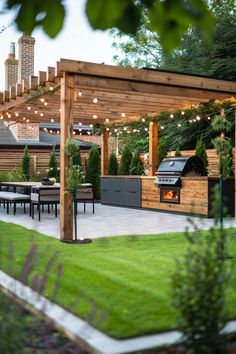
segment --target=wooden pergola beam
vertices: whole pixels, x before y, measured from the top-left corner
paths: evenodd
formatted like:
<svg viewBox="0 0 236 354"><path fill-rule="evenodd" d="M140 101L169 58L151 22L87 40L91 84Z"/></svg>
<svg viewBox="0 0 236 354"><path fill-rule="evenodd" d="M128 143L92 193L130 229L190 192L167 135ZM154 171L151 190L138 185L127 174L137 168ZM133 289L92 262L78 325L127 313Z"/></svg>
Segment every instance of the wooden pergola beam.
<svg viewBox="0 0 236 354"><path fill-rule="evenodd" d="M108 159L108 142L109 134L107 130L105 129L104 128L102 138L101 155L101 174L102 176L107 175Z"/></svg>

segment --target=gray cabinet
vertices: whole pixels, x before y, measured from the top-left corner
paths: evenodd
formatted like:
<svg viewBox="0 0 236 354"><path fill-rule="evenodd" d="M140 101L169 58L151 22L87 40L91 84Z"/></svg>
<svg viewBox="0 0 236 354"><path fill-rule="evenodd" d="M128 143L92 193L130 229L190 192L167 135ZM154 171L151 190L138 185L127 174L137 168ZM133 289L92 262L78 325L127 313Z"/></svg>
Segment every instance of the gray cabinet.
<svg viewBox="0 0 236 354"><path fill-rule="evenodd" d="M101 203L106 204L135 207L141 207L141 178L125 178L101 177Z"/></svg>

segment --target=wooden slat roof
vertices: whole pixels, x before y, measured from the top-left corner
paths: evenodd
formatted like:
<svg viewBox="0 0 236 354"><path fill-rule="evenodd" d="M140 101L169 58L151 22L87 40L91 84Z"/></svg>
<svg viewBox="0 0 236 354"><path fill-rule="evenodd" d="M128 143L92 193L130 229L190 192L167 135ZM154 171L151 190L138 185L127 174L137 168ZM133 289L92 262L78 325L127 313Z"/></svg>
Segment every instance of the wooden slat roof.
<svg viewBox="0 0 236 354"><path fill-rule="evenodd" d="M48 74L40 72L38 77L34 76L28 81L18 84L7 92L0 93L0 114L5 120L16 121L44 122L60 122L60 82L63 72L68 72L74 76L75 91L74 118L74 123L103 123L108 119L112 121L130 118L135 119L143 114L153 115L166 110L171 111L215 99L225 99L232 96L236 97L236 82L180 74L147 69L137 69L90 63L65 59L61 59L57 66L57 70L51 67L48 68ZM97 104L92 101L97 98Z"/></svg>

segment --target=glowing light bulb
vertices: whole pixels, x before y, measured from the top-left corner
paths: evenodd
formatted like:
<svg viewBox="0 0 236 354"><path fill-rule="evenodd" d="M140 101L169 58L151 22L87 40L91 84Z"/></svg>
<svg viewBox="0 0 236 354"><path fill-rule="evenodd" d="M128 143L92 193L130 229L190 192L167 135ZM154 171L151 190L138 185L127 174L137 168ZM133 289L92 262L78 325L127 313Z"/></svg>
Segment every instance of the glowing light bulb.
<svg viewBox="0 0 236 354"><path fill-rule="evenodd" d="M26 108L29 110L31 110L31 107L29 106Z"/></svg>
<svg viewBox="0 0 236 354"><path fill-rule="evenodd" d="M93 119L97 119L97 115L95 113L93 116Z"/></svg>
<svg viewBox="0 0 236 354"><path fill-rule="evenodd" d="M93 100L93 104L94 102L96 104L98 101L97 97L96 99L95 97Z"/></svg>
<svg viewBox="0 0 236 354"><path fill-rule="evenodd" d="M170 114L170 118L173 119L174 117L174 115L172 114Z"/></svg>
<svg viewBox="0 0 236 354"><path fill-rule="evenodd" d="M82 91L78 91L78 96L82 96Z"/></svg>
<svg viewBox="0 0 236 354"><path fill-rule="evenodd" d="M52 124L54 122L54 118L51 118L50 122L51 120Z"/></svg>
<svg viewBox="0 0 236 354"><path fill-rule="evenodd" d="M108 123L109 122L109 118L106 118L106 122Z"/></svg>
<svg viewBox="0 0 236 354"><path fill-rule="evenodd" d="M124 117L127 115L124 113L122 113L121 116Z"/></svg>

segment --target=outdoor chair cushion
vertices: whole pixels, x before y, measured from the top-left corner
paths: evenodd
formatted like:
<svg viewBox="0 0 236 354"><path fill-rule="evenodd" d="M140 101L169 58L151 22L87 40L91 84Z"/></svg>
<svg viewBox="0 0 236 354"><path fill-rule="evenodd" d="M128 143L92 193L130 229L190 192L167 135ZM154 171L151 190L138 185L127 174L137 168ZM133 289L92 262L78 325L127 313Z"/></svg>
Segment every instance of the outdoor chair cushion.
<svg viewBox="0 0 236 354"><path fill-rule="evenodd" d="M30 196L25 194L10 192L0 191L0 199L12 201L14 201L21 200L19 201L29 200L30 198Z"/></svg>

